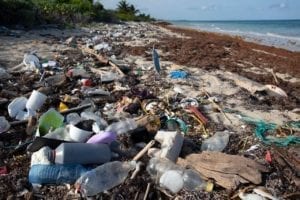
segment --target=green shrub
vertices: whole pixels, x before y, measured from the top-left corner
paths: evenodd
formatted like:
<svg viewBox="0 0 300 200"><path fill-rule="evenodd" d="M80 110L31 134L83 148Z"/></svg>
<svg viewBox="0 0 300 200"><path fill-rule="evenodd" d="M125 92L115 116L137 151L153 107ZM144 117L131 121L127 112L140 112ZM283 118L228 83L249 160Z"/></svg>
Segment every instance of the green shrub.
<svg viewBox="0 0 300 200"><path fill-rule="evenodd" d="M128 4L125 0L121 0L118 8L116 11L104 9L103 5L98 2L93 5L93 0L0 0L0 25L12 25L19 24L30 27L37 24L52 23L64 24L83 23L89 22L93 20L98 21L114 22L118 20L127 21L149 21L153 20L150 16L142 13L132 5Z"/></svg>
<svg viewBox="0 0 300 200"><path fill-rule="evenodd" d="M4 25L17 24L23 25L26 26L31 26L37 23L37 16L36 18L37 13L37 9L31 0L1 0L0 3L0 24Z"/></svg>

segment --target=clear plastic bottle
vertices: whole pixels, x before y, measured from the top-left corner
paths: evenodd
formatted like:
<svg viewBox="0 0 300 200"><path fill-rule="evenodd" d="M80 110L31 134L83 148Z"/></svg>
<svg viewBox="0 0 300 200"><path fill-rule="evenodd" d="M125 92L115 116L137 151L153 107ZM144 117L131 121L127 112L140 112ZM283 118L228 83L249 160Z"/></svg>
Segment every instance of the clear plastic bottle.
<svg viewBox="0 0 300 200"><path fill-rule="evenodd" d="M213 190L213 183L208 182L204 181L196 171L191 169L185 169L183 175L184 188L190 191L194 191L205 190L209 192Z"/></svg>
<svg viewBox="0 0 300 200"><path fill-rule="evenodd" d="M211 191L213 187L212 183L207 182L202 179L199 173L194 170L190 169L186 169L166 159L154 158L150 160L148 165L147 170L150 175L157 180L159 180L160 186L166 188L172 192L175 193L179 192L182 188L184 188L190 191L202 190Z"/></svg>
<svg viewBox="0 0 300 200"><path fill-rule="evenodd" d="M102 165L90 171L89 171L80 177L76 182L80 192L85 196L93 196L97 194L106 190L108 190L124 182L127 177L129 172L134 169L135 169L136 163L134 162L127 162L113 161L115 162L110 162Z"/></svg>
<svg viewBox="0 0 300 200"><path fill-rule="evenodd" d="M114 132L118 135L120 135L128 132L137 128L138 126L135 120L133 119L127 118L125 120L113 123L106 128L105 131L106 132Z"/></svg>
<svg viewBox="0 0 300 200"><path fill-rule="evenodd" d="M99 144L79 143L61 143L53 152L51 157L50 160L58 164L100 164L108 162L111 160L111 151L108 145L106 144Z"/></svg>
<svg viewBox="0 0 300 200"><path fill-rule="evenodd" d="M57 164L47 165L43 165L37 164L39 165L35 165L31 166L29 173L29 182L33 184L57 184L68 183L72 184L73 183L82 175L88 171L90 170L80 165L63 165Z"/></svg>
<svg viewBox="0 0 300 200"><path fill-rule="evenodd" d="M158 158L155 157L151 158L148 164L147 169L148 173L153 177L159 177L165 172L169 170L182 170L182 168L174 163L166 159Z"/></svg>
<svg viewBox="0 0 300 200"><path fill-rule="evenodd" d="M204 151L218 151L220 152L224 150L227 145L229 141L229 135L228 131L223 131L225 132L216 132L213 136L209 138L204 141L203 142L201 146L201 150Z"/></svg>

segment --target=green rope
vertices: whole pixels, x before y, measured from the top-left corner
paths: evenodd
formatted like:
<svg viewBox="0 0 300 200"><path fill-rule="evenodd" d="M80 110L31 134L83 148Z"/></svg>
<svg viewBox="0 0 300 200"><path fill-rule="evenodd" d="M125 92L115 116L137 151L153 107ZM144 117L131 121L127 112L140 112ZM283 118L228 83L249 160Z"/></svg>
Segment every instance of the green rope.
<svg viewBox="0 0 300 200"><path fill-rule="evenodd" d="M255 133L256 137L257 137L263 142L268 145L274 144L277 146L281 146L281 147L290 145L291 144L300 144L300 137L292 135L285 137L280 138L272 136L266 136L265 133L269 131L273 131L278 127L277 125L273 123L269 123L262 120L258 120L245 116L242 115L242 120L245 122L256 126ZM300 123L299 121L297 122L289 122L288 124L293 127L300 127Z"/></svg>

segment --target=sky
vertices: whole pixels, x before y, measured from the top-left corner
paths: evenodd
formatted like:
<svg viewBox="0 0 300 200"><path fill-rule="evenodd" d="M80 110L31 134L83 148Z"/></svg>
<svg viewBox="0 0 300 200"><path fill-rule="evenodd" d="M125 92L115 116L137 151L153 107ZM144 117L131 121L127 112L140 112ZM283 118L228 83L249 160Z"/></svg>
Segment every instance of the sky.
<svg viewBox="0 0 300 200"><path fill-rule="evenodd" d="M155 18L165 20L251 20L274 19L300 19L300 0L127 0L128 3L132 4L143 13L149 14ZM100 0L106 9L114 9L119 1L120 0Z"/></svg>

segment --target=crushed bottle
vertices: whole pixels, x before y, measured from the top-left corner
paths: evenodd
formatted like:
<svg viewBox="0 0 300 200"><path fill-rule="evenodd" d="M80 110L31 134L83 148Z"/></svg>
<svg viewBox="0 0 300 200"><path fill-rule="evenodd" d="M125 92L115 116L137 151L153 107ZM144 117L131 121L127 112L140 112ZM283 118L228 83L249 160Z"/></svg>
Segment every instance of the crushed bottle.
<svg viewBox="0 0 300 200"><path fill-rule="evenodd" d="M202 151L218 151L220 152L224 150L227 145L229 141L229 135L228 131L223 131L225 132L217 132L211 137L207 139L202 143L201 148Z"/></svg>
<svg viewBox="0 0 300 200"><path fill-rule="evenodd" d="M101 165L94 169L86 173L79 178L76 182L77 187L81 193L85 196L93 196L106 190L108 190L124 182L127 177L129 172L134 169L135 169L136 164L134 161L130 162L126 162L114 161L115 162L111 162Z"/></svg>
<svg viewBox="0 0 300 200"><path fill-rule="evenodd" d="M161 159L154 157L149 162L147 169L148 173L156 180L160 180L159 181L160 186L169 190L173 193L177 193L183 188L190 191L197 191L201 190L212 191L213 187L213 184L205 181L201 178L200 174L194 170L190 169L186 169L166 159Z"/></svg>

